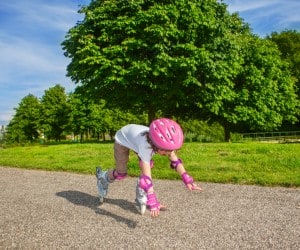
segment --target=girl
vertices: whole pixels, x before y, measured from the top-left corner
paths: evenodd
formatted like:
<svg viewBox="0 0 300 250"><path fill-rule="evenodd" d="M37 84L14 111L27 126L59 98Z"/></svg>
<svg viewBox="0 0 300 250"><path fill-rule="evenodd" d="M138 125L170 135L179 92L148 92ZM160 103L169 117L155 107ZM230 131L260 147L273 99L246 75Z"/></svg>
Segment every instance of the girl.
<svg viewBox="0 0 300 250"><path fill-rule="evenodd" d="M137 207L140 213L144 214L147 207L150 209L151 216L154 217L158 216L161 208L162 209L166 207L159 203L154 192L151 174L151 169L153 166L152 156L156 153L163 155L168 156L170 160L170 167L176 171L181 177L184 183L189 190L195 190L202 191L202 188L195 184L192 177L188 175L184 167L181 159L177 157L175 150L177 150L182 147L183 141L183 133L181 128L175 121L165 118L164 118L154 120L148 127L142 125L130 124L125 126L118 131L115 136L114 153L116 168L108 171L102 171L100 167L96 168L97 183L100 201L100 203L103 203L104 198L107 194L109 183L112 183L115 179L120 180L124 179L127 175L127 165L129 158L129 150L133 150L138 155L141 174L138 180L136 188L136 199Z"/></svg>

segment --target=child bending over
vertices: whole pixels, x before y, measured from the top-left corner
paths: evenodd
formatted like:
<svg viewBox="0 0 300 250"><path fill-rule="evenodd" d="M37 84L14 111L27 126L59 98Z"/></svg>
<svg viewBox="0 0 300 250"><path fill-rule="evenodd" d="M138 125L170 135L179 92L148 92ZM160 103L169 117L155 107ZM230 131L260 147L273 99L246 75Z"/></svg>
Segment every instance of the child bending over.
<svg viewBox="0 0 300 250"><path fill-rule="evenodd" d="M170 167L176 171L181 176L182 180L187 188L192 191L195 190L202 191L202 188L194 183L193 179L186 171L180 158L178 158L175 151L182 147L183 141L183 133L181 128L175 121L165 118L163 118L154 120L148 127L142 125L130 124L123 127L115 134L114 155L116 166L115 168L107 171L102 171L100 167L96 168L97 183L100 201L100 203L103 203L104 198L107 194L109 184L116 180L123 180L127 175L127 164L129 160L129 150L133 150L138 155L141 174L138 180L136 188L136 202L139 213L144 214L147 207L150 209L151 216L154 217L158 216L161 208L162 209L166 207L158 202L153 186L151 174L151 169L153 166L153 162L152 158L155 153L169 157L170 163Z"/></svg>

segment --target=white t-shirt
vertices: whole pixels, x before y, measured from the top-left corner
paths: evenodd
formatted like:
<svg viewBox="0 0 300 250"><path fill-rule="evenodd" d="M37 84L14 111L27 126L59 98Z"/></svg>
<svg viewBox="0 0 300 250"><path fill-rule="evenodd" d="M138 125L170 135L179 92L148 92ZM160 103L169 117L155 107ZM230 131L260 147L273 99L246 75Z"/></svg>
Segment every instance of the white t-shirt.
<svg viewBox="0 0 300 250"><path fill-rule="evenodd" d="M121 145L126 147L132 150L137 153L141 160L149 164L151 159L154 154L154 151L150 144L147 141L146 135L141 135L145 132L149 132L149 128L142 125L130 124L123 127L118 131L116 133L115 137L115 141Z"/></svg>

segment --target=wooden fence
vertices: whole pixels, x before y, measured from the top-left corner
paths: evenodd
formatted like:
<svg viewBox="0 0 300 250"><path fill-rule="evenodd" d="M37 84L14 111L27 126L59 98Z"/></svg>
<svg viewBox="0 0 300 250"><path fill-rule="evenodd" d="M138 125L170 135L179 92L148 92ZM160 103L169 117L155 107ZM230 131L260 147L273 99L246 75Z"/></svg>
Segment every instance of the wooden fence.
<svg viewBox="0 0 300 250"><path fill-rule="evenodd" d="M276 141L295 142L300 142L300 131L286 131L284 132L266 132L250 133L246 133L242 134L242 140L263 141Z"/></svg>

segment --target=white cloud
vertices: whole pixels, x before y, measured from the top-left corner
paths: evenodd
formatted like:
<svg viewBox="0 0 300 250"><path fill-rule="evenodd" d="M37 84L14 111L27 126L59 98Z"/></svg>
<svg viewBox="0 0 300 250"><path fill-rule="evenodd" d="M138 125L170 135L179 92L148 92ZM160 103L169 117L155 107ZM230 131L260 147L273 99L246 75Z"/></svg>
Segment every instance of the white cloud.
<svg viewBox="0 0 300 250"><path fill-rule="evenodd" d="M27 24L38 26L42 26L51 29L63 31L67 31L71 27L74 25L74 21L81 17L77 12L78 8L74 8L74 1L52 1L34 0L26 1L4 1L0 3L0 9L4 9L15 13L15 20L22 25Z"/></svg>
<svg viewBox="0 0 300 250"><path fill-rule="evenodd" d="M10 37L3 43L0 39L0 66L1 70L0 75L0 91L2 92L0 95L4 94L11 95L11 99L6 100L6 103L0 103L0 107L9 104L16 106L17 102L30 93L32 94L41 96L45 90L49 88L50 85L57 84L68 85L69 90L71 84L67 84L71 81L66 78L66 67L70 59L65 58L62 53L58 55L59 47L56 48L52 46L27 41L21 38ZM2 102L4 97L1 97Z"/></svg>
<svg viewBox="0 0 300 250"><path fill-rule="evenodd" d="M274 31L279 32L286 29L296 29L300 30L300 16L299 12L300 6L300 0L284 0L286 1L278 0L223 0L228 6L229 12L238 12L241 17L248 23L253 30L253 32L262 36L269 34Z"/></svg>
<svg viewBox="0 0 300 250"><path fill-rule="evenodd" d="M280 0L268 1L264 1L260 0L260 1L255 0L251 1L239 0L224 0L225 3L228 4L228 10L231 12L240 12L251 11L267 7L269 7L279 2L280 2Z"/></svg>
<svg viewBox="0 0 300 250"><path fill-rule="evenodd" d="M65 87L67 91L74 90L74 85L66 76L66 67L70 60L64 57L61 44L67 31L76 24L76 22L82 18L77 12L79 2L89 1L87 0L54 0L50 1L42 0L11 0L11 1L0 1L0 89L0 124L7 124L14 113L14 108L16 108L21 99L30 93L39 97L43 95L44 91L56 84L60 84Z"/></svg>
<svg viewBox="0 0 300 250"><path fill-rule="evenodd" d="M12 111L7 111L5 112L0 112L0 128L2 124L3 125L7 125L7 122L11 120L14 114L14 112Z"/></svg>
<svg viewBox="0 0 300 250"><path fill-rule="evenodd" d="M77 9L62 5L60 4L69 1L59 1L60 5L54 5L53 2L37 0L25 1L2 1L0 4L0 11L3 10L11 12L13 16L11 22L4 22L0 23L0 65L1 71L0 76L0 81L7 78L11 77L13 73L30 74L56 73L59 74L65 73L65 69L69 59L64 57L61 44L67 31L73 26L80 15L76 15Z"/></svg>
<svg viewBox="0 0 300 250"><path fill-rule="evenodd" d="M60 71L64 70L65 62L63 59L62 50L60 55L54 53L54 49L50 46L45 45L27 41L21 38L15 37L7 37L7 39L1 39L2 37L0 35L0 68L5 69L1 74L1 75L10 70L21 69L27 71L50 72L56 71Z"/></svg>

